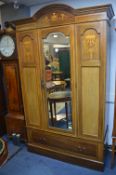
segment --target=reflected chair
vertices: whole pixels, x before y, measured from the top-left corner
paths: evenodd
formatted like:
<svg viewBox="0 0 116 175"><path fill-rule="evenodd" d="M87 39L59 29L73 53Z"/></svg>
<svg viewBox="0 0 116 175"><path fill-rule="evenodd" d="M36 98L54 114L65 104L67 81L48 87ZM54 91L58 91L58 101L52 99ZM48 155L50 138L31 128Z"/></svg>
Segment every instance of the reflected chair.
<svg viewBox="0 0 116 175"><path fill-rule="evenodd" d="M68 104L67 104L70 100L71 102L71 95L70 91L56 91L58 92L54 92L50 94L49 93L48 100L50 107L51 118L51 122L52 126L54 126L54 122L53 111L52 105L54 105L54 109L55 119L56 122L56 103L59 103L64 102L65 103L65 107L66 119L66 124L68 129Z"/></svg>
<svg viewBox="0 0 116 175"><path fill-rule="evenodd" d="M64 80L64 73L61 71L53 71L52 74L52 80L55 81Z"/></svg>
<svg viewBox="0 0 116 175"><path fill-rule="evenodd" d="M57 81L52 81L55 85L55 91L65 91L66 86L66 82L64 81L59 81L61 80Z"/></svg>

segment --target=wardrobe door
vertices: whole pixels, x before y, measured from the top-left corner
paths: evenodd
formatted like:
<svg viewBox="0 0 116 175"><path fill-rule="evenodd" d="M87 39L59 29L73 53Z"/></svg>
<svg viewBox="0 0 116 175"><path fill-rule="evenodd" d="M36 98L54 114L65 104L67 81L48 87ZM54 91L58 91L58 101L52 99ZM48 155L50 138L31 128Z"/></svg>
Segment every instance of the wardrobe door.
<svg viewBox="0 0 116 175"><path fill-rule="evenodd" d="M25 114L27 127L35 127L40 128L41 124L41 94L40 75L40 67L38 55L38 49L37 32L33 30L31 31L19 32L17 35L18 44L19 48L19 61L20 69L21 81L23 97L24 107Z"/></svg>
<svg viewBox="0 0 116 175"><path fill-rule="evenodd" d="M80 137L93 139L94 140L103 140L104 113L105 87L105 80L106 48L106 23L104 22L90 22L92 23L88 23L78 24L76 28L77 36L76 41L77 39L77 63L75 63L79 65L79 97L80 100L79 103L79 133Z"/></svg>
<svg viewBox="0 0 116 175"><path fill-rule="evenodd" d="M47 112L45 112L44 121L47 119L46 127L50 130L50 129L55 130L59 132L69 132L73 133L75 132L75 128L77 124L76 116L77 114L77 103L76 99L77 95L76 93L77 91L76 87L77 89L75 78L75 55L74 46L75 48L74 41L74 27L75 26L71 25L69 26L57 27L53 27L45 29L39 29L38 32L38 36L40 43L41 54L40 57L42 68L41 66L43 84L44 84L42 91L43 91L43 104L45 104L45 108L43 110ZM51 78L49 79L45 77L48 77L48 72L50 73L51 71Z"/></svg>

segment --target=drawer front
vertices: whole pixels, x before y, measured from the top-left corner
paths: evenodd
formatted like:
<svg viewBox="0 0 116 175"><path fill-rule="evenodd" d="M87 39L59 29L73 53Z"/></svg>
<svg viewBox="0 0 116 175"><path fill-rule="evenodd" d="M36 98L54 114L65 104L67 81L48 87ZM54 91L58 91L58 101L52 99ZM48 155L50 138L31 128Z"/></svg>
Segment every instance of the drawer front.
<svg viewBox="0 0 116 175"><path fill-rule="evenodd" d="M83 141L78 140L75 138L70 137L56 134L52 134L44 131L39 131L31 130L29 136L29 141L32 143L41 145L54 149L52 148L58 149L62 151L66 151L64 152L79 154L89 156L96 158L97 158L98 150L98 146L94 143L87 143Z"/></svg>

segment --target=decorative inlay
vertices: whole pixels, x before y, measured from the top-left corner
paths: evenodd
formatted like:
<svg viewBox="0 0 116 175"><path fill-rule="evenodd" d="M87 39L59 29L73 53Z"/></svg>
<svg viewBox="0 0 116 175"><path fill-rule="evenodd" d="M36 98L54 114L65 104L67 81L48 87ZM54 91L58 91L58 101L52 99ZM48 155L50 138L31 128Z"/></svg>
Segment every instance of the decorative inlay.
<svg viewBox="0 0 116 175"><path fill-rule="evenodd" d="M48 25L52 24L67 23L70 21L74 21L75 19L73 15L66 13L60 12L56 11L58 12L48 13L47 16L45 15L41 17L38 21L38 25L48 26Z"/></svg>
<svg viewBox="0 0 116 175"><path fill-rule="evenodd" d="M23 45L25 45L24 49L25 57L26 59L30 59L31 55L32 48L31 50L32 47L30 47L30 43L26 43Z"/></svg>
<svg viewBox="0 0 116 175"><path fill-rule="evenodd" d="M34 62L35 59L33 55L34 51L34 45L33 40L31 36L25 36L22 41L21 44L22 42L23 48L23 55L24 59L23 57L23 63L30 63Z"/></svg>
<svg viewBox="0 0 116 175"><path fill-rule="evenodd" d="M51 21L56 21L58 17L56 14L57 13L53 13L51 16Z"/></svg>
<svg viewBox="0 0 116 175"><path fill-rule="evenodd" d="M63 14L61 14L61 19L64 20L65 15Z"/></svg>
<svg viewBox="0 0 116 175"><path fill-rule="evenodd" d="M86 30L82 36L81 45L82 60L83 59L90 60L94 60L99 59L100 55L99 54L99 34L95 31L97 30L91 29L87 30Z"/></svg>
<svg viewBox="0 0 116 175"><path fill-rule="evenodd" d="M90 59L93 59L94 52L96 40L96 36L91 34L91 35L86 36L85 38L86 42L85 40L87 47Z"/></svg>

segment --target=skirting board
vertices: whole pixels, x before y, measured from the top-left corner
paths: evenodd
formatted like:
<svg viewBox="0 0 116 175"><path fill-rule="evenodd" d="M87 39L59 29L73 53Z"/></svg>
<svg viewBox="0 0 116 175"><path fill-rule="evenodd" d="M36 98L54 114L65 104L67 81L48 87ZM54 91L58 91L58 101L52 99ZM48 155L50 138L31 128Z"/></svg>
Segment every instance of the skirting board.
<svg viewBox="0 0 116 175"><path fill-rule="evenodd" d="M28 142L28 149L29 151L39 153L39 154L54 158L55 159L57 159L62 160L62 161L71 163L79 165L93 169L100 171L103 171L104 169L104 163L102 162L97 161L84 158L79 156L79 157L72 155L69 156L68 154L62 153L55 150L50 149L46 148L44 148L38 145L30 144Z"/></svg>

